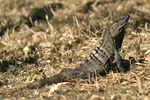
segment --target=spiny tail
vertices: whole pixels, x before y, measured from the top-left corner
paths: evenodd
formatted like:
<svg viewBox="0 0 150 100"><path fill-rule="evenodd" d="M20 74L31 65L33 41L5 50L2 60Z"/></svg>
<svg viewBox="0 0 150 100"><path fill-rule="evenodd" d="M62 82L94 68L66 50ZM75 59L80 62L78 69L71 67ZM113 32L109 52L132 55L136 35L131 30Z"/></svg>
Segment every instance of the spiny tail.
<svg viewBox="0 0 150 100"><path fill-rule="evenodd" d="M16 92L21 91L27 88L29 89L33 89L40 88L46 85L52 85L53 83L57 84L55 83L63 82L67 82L71 79L67 76L70 74L66 73L60 73L58 74L57 74L53 76L39 81L34 83L32 83L24 87L10 91L9 94L14 94Z"/></svg>
<svg viewBox="0 0 150 100"><path fill-rule="evenodd" d="M61 82L65 82L69 81L69 79L66 74L65 76L65 73L60 73L58 74L57 74L51 77L38 81L39 82L32 83L26 86L26 88L33 89L40 88L46 85L52 85L54 82L55 84Z"/></svg>

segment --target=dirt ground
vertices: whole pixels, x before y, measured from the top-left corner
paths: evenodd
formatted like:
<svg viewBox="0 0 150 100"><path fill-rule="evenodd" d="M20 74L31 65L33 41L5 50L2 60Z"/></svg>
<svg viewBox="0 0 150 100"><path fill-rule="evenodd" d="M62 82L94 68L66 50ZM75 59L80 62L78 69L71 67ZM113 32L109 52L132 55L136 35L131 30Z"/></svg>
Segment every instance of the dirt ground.
<svg viewBox="0 0 150 100"><path fill-rule="evenodd" d="M113 100L150 100L150 0L78 0L4 0L0 0L0 50L0 98L6 100L43 100ZM60 72L64 68L74 68L78 66L84 58L88 56L97 45L100 38L101 29L120 17L128 14L130 18L125 28L125 35L122 46L119 52L121 55L122 59L129 61L131 70L127 73L118 72L116 68L110 71L109 74L85 80L75 79L68 82L64 82L35 89L26 89L12 93L11 91L23 87L30 83L38 81L47 77L50 77Z"/></svg>

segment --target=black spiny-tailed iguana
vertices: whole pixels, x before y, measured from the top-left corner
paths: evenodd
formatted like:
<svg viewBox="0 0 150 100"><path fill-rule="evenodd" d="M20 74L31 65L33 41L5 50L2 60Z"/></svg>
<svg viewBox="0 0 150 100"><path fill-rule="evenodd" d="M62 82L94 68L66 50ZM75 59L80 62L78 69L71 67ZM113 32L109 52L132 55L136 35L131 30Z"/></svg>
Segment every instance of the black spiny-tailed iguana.
<svg viewBox="0 0 150 100"><path fill-rule="evenodd" d="M18 90L21 90L25 88L33 89L42 87L46 85L50 85L54 83L65 82L70 80L71 79L79 78L83 79L87 79L89 76L98 75L104 75L110 71L110 67L115 58L117 65L117 66L120 71L125 72L125 70L122 65L121 60L121 58L118 52L118 49L121 48L122 42L124 37L124 33L123 30L129 18L129 15L126 15L118 19L104 29L102 34L100 43L98 47L81 63L80 66L73 69L66 68L64 69L59 73L53 76L28 85Z"/></svg>

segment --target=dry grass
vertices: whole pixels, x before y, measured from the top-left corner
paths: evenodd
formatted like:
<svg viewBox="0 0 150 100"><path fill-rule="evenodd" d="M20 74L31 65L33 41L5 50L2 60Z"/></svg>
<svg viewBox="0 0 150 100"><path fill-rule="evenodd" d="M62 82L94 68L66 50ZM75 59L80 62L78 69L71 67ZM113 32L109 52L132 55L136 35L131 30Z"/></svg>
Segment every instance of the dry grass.
<svg viewBox="0 0 150 100"><path fill-rule="evenodd" d="M0 43L0 55L1 59L0 68L0 97L5 100L14 99L62 99L66 100L75 99L79 100L86 99L98 100L113 99L113 100L120 99L127 100L125 99L134 100L150 100L150 50L149 52L150 46L150 14L146 14L130 9L131 5L136 5L144 9L150 9L149 0L100 0L100 2L92 4L92 2L88 0L78 0L74 1L70 0L56 0L51 1L47 0L38 1L32 0L1 0L0 12L0 35L2 35ZM92 50L96 47L98 42L100 38L100 29L105 26L110 24L111 22L125 14L130 14L130 19L126 27L126 31L125 36L122 47L120 52L123 59L131 61L132 70L126 74L116 72L115 70L110 72L108 75L104 76L97 77L90 80L72 80L68 82L61 83L43 87L43 88L32 90L27 89L22 91L17 92L13 94L9 94L9 91L17 88L22 87L32 82L34 82L53 75L60 72L64 68L74 68L79 65L82 60L89 55ZM33 9L42 7L50 3L55 3L62 3L64 6L53 11L50 7L49 10L53 15L44 16L44 20L37 20L34 22L25 18L29 16L32 17L33 15L29 12L34 12ZM92 11L87 10L90 6ZM32 27L27 26L32 24ZM19 21L23 21L20 23Z"/></svg>

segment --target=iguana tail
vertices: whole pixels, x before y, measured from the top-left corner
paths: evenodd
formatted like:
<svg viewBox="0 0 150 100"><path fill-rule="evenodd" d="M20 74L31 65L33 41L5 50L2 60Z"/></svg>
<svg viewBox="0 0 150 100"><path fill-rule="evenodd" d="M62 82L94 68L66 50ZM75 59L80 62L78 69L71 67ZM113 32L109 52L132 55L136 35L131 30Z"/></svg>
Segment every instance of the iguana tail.
<svg viewBox="0 0 150 100"><path fill-rule="evenodd" d="M55 84L61 82L66 82L70 80L71 79L67 76L69 75L65 75L68 73L60 73L58 74L57 74L51 77L47 78L44 79L34 83L32 83L26 86L26 88L33 89L40 88L46 85L52 85L54 83Z"/></svg>
<svg viewBox="0 0 150 100"><path fill-rule="evenodd" d="M40 88L46 85L52 85L53 83L57 84L55 83L63 82L67 82L71 79L69 78L70 72L62 72L60 73L48 78L46 78L37 82L35 82L21 88L20 88L13 90L9 91L7 95L6 93L5 95L5 93L2 95L7 97L8 94L10 95L15 93L16 92L21 91L28 88L29 89L33 89Z"/></svg>

